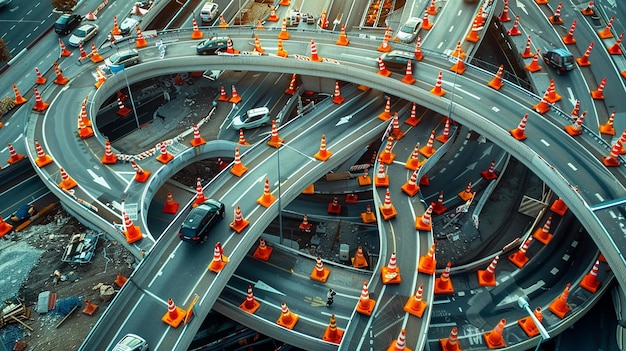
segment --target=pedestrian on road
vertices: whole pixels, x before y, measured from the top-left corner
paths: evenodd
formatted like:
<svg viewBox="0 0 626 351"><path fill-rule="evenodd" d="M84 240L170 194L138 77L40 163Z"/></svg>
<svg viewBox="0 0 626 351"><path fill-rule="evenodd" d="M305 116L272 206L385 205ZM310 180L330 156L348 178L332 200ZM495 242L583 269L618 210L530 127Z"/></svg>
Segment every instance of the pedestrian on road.
<svg viewBox="0 0 626 351"><path fill-rule="evenodd" d="M328 300L326 305L329 306L334 302L334 295L336 295L336 293L332 288L328 291L327 296L327 298Z"/></svg>

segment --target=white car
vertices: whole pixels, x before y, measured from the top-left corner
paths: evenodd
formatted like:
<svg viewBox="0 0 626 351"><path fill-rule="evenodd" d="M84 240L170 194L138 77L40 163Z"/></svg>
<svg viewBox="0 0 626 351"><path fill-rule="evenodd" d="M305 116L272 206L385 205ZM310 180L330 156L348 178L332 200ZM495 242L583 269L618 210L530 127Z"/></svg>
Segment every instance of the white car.
<svg viewBox="0 0 626 351"><path fill-rule="evenodd" d="M421 27L422 19L415 17L410 17L404 25L401 26L396 36L398 40L399 40L405 43L409 43L414 41Z"/></svg>
<svg viewBox="0 0 626 351"><path fill-rule="evenodd" d="M78 48L79 44L83 44L88 41L95 37L99 29L98 25L91 23L87 23L89 24L84 24L77 28L74 32L70 37L68 41L69 45Z"/></svg>
<svg viewBox="0 0 626 351"><path fill-rule="evenodd" d="M265 125L269 123L270 121L269 109L266 107L260 107L249 110L242 116L235 116L232 122L232 128L236 130L243 129L250 129L260 127Z"/></svg>
<svg viewBox="0 0 626 351"><path fill-rule="evenodd" d="M137 335L133 334L126 334L114 347L111 351L148 351L148 343L141 337Z"/></svg>
<svg viewBox="0 0 626 351"><path fill-rule="evenodd" d="M200 17L202 22L207 23L215 19L219 11L219 7L217 3L211 2L206 2L201 11Z"/></svg>

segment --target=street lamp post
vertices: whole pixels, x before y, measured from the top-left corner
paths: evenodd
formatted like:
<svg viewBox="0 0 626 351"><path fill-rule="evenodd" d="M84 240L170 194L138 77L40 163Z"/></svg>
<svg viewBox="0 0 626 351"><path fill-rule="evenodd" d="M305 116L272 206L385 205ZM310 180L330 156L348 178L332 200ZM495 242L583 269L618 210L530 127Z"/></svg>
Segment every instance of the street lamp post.
<svg viewBox="0 0 626 351"><path fill-rule="evenodd" d="M540 339L535 351L539 351L540 346L544 340L549 340L550 336L546 329L534 314L532 310L530 309L529 302L526 296L522 296L518 298L518 305L527 312L537 327L540 334Z"/></svg>
<svg viewBox="0 0 626 351"><path fill-rule="evenodd" d="M282 246L283 242L283 228L282 217L281 196L281 182L280 161L280 149L282 145L285 145L281 142L277 150L277 161L278 183L278 200L279 222L279 242Z"/></svg>

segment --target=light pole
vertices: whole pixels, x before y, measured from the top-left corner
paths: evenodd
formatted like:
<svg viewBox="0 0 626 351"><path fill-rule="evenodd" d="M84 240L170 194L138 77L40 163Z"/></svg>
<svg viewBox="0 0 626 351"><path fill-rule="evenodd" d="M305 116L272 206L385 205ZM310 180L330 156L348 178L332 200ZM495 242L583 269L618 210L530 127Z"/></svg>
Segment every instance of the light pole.
<svg viewBox="0 0 626 351"><path fill-rule="evenodd" d="M518 305L527 312L537 327L540 334L540 339L535 351L538 351L541 344L544 340L549 340L550 336L545 328L542 324L537 318L534 314L532 310L530 309L529 302L526 296L522 296L518 298Z"/></svg>
<svg viewBox="0 0 626 351"><path fill-rule="evenodd" d="M278 199L279 221L279 242L282 246L283 242L283 237L282 218L281 197L281 182L280 161L280 152L281 146L285 145L281 141L277 150L277 161L278 183Z"/></svg>
<svg viewBox="0 0 626 351"><path fill-rule="evenodd" d="M126 71L124 66L122 69L124 76L128 91L130 100L131 100L131 104L135 118L136 124L137 124L137 128L140 129L140 125L138 117L137 112L129 83L127 77Z"/></svg>

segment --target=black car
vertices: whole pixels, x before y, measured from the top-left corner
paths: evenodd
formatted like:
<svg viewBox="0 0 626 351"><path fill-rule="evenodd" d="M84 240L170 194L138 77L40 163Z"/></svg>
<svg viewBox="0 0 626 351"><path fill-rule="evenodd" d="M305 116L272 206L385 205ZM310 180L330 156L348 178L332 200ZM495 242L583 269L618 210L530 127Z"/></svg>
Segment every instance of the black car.
<svg viewBox="0 0 626 351"><path fill-rule="evenodd" d="M547 51L543 55L543 59L546 64L554 68L557 74L573 70L575 66L574 59L573 55L567 50L562 48L558 48Z"/></svg>
<svg viewBox="0 0 626 351"><path fill-rule="evenodd" d="M179 236L181 240L195 243L204 241L211 228L220 220L225 217L225 207L223 203L213 199L210 199L192 209L185 219L179 231Z"/></svg>
<svg viewBox="0 0 626 351"><path fill-rule="evenodd" d="M212 38L202 41L197 45L197 53L201 55L205 55L207 54L212 55L216 55L218 52L226 50L227 46L228 37L212 37Z"/></svg>
<svg viewBox="0 0 626 351"><path fill-rule="evenodd" d="M81 22L83 18L82 16L75 14L62 14L57 20L54 25L54 29L57 34L62 35L67 35L76 28Z"/></svg>
<svg viewBox="0 0 626 351"><path fill-rule="evenodd" d="M404 73L406 69L407 62L412 59L412 69L415 70L416 65L415 56L413 52L404 51L398 50L393 50L380 56L385 65L385 68L392 70L397 71Z"/></svg>

